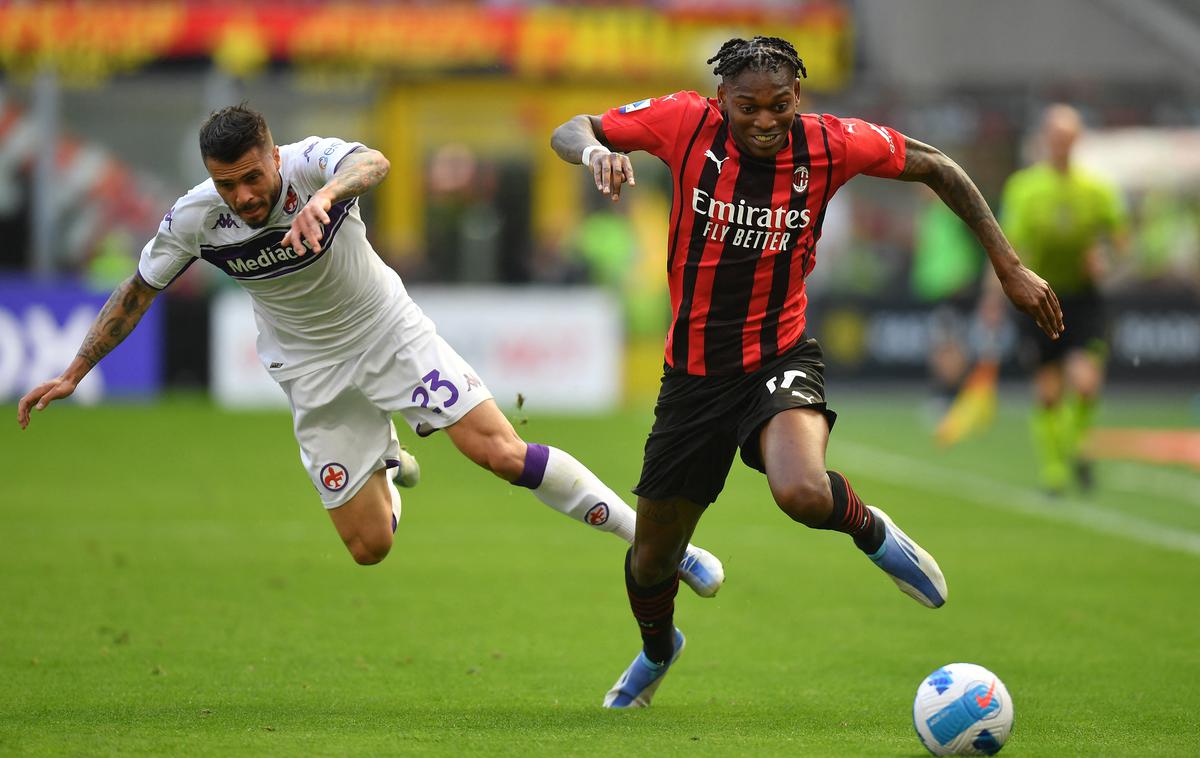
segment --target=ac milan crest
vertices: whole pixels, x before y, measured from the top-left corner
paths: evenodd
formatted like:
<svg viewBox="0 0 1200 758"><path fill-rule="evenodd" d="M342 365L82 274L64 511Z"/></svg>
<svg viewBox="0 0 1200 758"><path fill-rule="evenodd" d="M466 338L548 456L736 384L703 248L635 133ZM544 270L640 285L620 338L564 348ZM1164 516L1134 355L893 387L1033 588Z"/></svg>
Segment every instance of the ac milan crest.
<svg viewBox="0 0 1200 758"><path fill-rule="evenodd" d="M793 175L792 186L796 192L804 192L808 187L809 170L807 166L800 166L794 171Z"/></svg>

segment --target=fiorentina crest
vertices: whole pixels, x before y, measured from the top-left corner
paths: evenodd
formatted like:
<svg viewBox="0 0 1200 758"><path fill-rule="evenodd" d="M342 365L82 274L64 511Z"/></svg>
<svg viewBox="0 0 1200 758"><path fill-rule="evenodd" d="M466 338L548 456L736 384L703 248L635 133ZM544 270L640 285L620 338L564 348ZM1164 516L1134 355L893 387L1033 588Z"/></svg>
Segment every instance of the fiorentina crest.
<svg viewBox="0 0 1200 758"><path fill-rule="evenodd" d="M299 199L298 195L289 183L284 205L284 212L288 214L294 213L297 209L299 205Z"/></svg>

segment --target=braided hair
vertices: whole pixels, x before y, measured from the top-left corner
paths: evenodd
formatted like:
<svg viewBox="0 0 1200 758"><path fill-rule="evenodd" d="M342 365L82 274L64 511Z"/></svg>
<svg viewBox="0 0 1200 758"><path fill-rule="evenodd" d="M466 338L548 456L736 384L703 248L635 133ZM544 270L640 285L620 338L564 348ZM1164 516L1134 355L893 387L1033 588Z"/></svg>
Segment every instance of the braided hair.
<svg viewBox="0 0 1200 758"><path fill-rule="evenodd" d="M732 77L746 69L754 71L776 71L782 66L789 66L801 77L807 78L805 66L791 43L781 38L756 36L749 40L734 38L726 41L716 55L708 59L707 63L717 63L712 72L724 78Z"/></svg>

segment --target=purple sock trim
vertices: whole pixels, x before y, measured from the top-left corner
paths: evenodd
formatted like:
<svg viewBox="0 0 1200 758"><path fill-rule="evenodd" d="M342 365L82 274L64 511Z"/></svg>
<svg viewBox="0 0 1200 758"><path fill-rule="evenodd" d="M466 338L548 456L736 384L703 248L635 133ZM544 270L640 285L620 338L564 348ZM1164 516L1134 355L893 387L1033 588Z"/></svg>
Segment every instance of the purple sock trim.
<svg viewBox="0 0 1200 758"><path fill-rule="evenodd" d="M548 462L549 450L547 446L539 444L528 444L523 471L519 478L512 483L515 485L535 490L542 482Z"/></svg>
<svg viewBox="0 0 1200 758"><path fill-rule="evenodd" d="M393 535L397 531L398 525L398 521L394 513L391 517L392 529Z"/></svg>

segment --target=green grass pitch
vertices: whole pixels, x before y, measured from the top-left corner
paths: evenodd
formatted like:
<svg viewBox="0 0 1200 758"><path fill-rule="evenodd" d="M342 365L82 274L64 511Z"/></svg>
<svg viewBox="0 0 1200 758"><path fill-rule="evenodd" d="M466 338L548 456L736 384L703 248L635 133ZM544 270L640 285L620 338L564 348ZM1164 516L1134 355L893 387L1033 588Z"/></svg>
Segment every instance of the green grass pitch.
<svg viewBox="0 0 1200 758"><path fill-rule="evenodd" d="M713 601L681 589L676 621L688 635L688 648L647 711L606 713L600 700L639 646L623 590L621 542L569 521L461 459L443 436L407 440L422 461L424 482L405 494L405 512L392 555L379 567L356 567L340 544L299 464L286 413L224 413L195 398L175 398L153 406L53 407L22 434L12 422L0 438L0 755L689 755L920 756L909 709L919 680L941 664L963 660L988 666L1004 680L1015 701L1016 722L1004 755L1200 755L1200 476L1185 469L1102 463L1096 495L1048 501L1034 491L1021 399L1006 399L1001 419L987 435L942 453L918 419L919 394L871 395L836 389L831 401L841 414L828 457L867 501L881 506L939 559L950 584L950 603L938 612L922 608L903 595L842 536L795 526L771 504L763 478L737 464L722 498L702 521L695 540L725 559L728 583ZM601 418L534 417L519 427L526 438L568 448L622 493L636 482L649 407ZM1100 415L1103 425L1196 425L1198 412L1187 397L1149 393L1111 398Z"/></svg>

